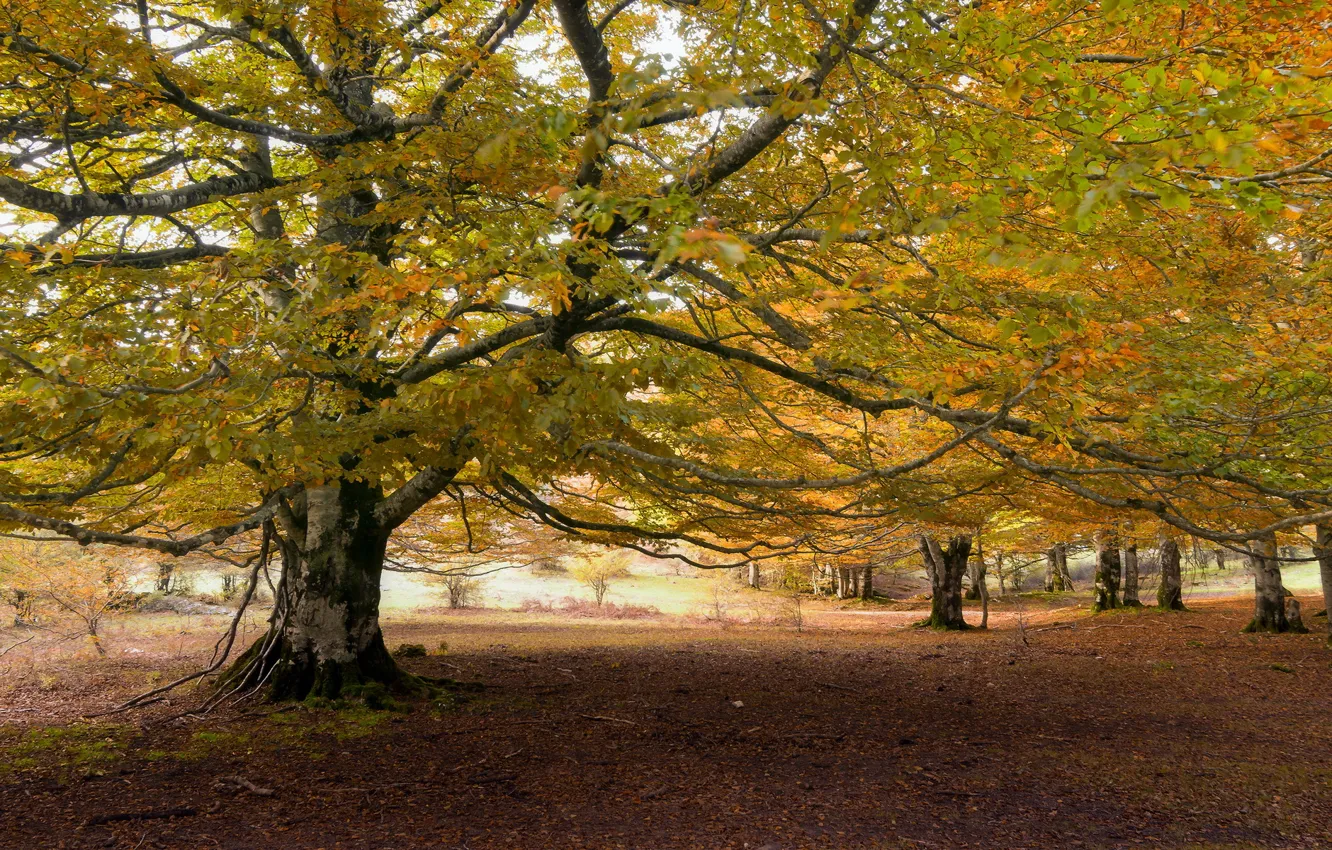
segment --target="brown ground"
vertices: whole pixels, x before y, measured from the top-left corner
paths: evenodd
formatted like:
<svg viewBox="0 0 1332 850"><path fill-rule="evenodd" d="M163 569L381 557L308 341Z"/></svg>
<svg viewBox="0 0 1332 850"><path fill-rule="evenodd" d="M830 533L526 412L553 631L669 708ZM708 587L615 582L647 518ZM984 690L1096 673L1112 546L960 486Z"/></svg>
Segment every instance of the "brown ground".
<svg viewBox="0 0 1332 850"><path fill-rule="evenodd" d="M161 724L159 719L187 702L101 725L51 725L42 694L62 716L107 704L107 692L143 686L124 670L57 696L26 684L0 696L0 801L0 847L241 848L792 848L1087 848L1145 846L1180 848L1332 847L1332 657L1319 636L1250 637L1239 634L1247 602L1230 599L1181 615L1121 613L1093 618L1067 609L1030 617L1023 640L1010 611L990 633L941 634L900 629L900 617L846 616L847 627L795 631L770 627L717 628L667 619L632 623L500 622L476 615L389 624L389 643L449 641L449 653L405 662L415 672L485 682L486 690L458 707L402 713L298 708L264 716L227 715ZM109 815L159 814L180 809L179 817L91 822ZM236 775L273 794L264 797L221 779Z"/></svg>

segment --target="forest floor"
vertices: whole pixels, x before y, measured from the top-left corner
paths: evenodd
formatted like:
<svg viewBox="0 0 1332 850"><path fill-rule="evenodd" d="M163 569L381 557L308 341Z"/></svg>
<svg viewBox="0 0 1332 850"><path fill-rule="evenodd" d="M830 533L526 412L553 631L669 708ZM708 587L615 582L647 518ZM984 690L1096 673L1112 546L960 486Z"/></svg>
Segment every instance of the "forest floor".
<svg viewBox="0 0 1332 850"><path fill-rule="evenodd" d="M389 645L420 642L437 654L402 662L412 672L483 683L484 689L453 702L374 712L363 707L242 706L199 718L165 719L189 708L200 695L186 692L137 714L77 720L202 659L203 639L175 645L164 630L147 651L76 661L0 682L0 848L90 848L642 848L988 848L1328 848L1332 844L1332 653L1324 648L1323 619L1310 620L1316 635L1242 636L1249 599L1199 600L1187 614L1130 611L1090 617L1084 607L996 605L991 631L943 634L904 627L916 614L899 605L826 611L802 631L771 625L729 626L676 617L616 622L472 613L393 619L385 625Z"/></svg>

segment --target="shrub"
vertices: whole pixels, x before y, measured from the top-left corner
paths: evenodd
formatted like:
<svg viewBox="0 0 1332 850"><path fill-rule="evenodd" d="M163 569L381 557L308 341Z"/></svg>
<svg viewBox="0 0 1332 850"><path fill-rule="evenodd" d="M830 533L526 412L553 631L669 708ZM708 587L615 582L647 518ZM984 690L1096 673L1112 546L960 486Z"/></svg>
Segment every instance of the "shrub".
<svg viewBox="0 0 1332 850"><path fill-rule="evenodd" d="M565 597L557 602L546 602L533 598L524 599L517 610L526 613L538 613L553 614L579 618L642 619L660 616L661 612L656 607L606 602L598 605L588 600L581 600L574 597Z"/></svg>
<svg viewBox="0 0 1332 850"><path fill-rule="evenodd" d="M395 658L410 658L425 657L428 653L424 645L420 644L403 643L397 646L392 653Z"/></svg>

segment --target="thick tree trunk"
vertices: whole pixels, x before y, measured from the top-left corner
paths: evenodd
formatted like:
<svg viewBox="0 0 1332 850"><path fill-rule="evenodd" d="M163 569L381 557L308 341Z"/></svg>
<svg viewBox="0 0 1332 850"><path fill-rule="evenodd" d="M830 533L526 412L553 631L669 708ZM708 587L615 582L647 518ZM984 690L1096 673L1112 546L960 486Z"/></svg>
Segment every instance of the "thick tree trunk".
<svg viewBox="0 0 1332 850"><path fill-rule="evenodd" d="M1121 604L1119 590L1122 568L1117 535L1112 531L1107 530L1099 533L1096 540L1097 556L1095 579L1095 599L1092 610L1097 612L1119 608Z"/></svg>
<svg viewBox="0 0 1332 850"><path fill-rule="evenodd" d="M871 600L873 597L873 577L874 573L872 565L866 564L863 569L861 580L860 595L863 600Z"/></svg>
<svg viewBox="0 0 1332 850"><path fill-rule="evenodd" d="M840 591L839 598L847 599L855 597L854 581L851 569L846 567L839 567Z"/></svg>
<svg viewBox="0 0 1332 850"><path fill-rule="evenodd" d="M390 687L407 683L386 648L379 624L380 580L389 533L376 522L373 511L381 493L360 483L344 481L340 484L309 488L302 499L304 511L297 511L281 543L283 573L271 632L251 647L234 668L242 677L223 686L265 687L274 700L360 696L367 686Z"/></svg>
<svg viewBox="0 0 1332 850"><path fill-rule="evenodd" d="M748 569L748 584L751 588L758 589L761 584L761 576L759 566L756 562L750 562Z"/></svg>
<svg viewBox="0 0 1332 850"><path fill-rule="evenodd" d="M158 564L157 573L154 586L156 591L162 593L169 593L171 588L174 566L170 561L163 561Z"/></svg>
<svg viewBox="0 0 1332 850"><path fill-rule="evenodd" d="M1061 592L1065 591L1064 582L1064 577L1057 554L1057 547L1052 547L1046 551L1047 571L1045 588L1047 592Z"/></svg>
<svg viewBox="0 0 1332 850"><path fill-rule="evenodd" d="M1128 607L1142 607L1138 595L1139 574L1138 569L1138 552L1136 543L1129 543L1123 550L1123 567L1124 573L1123 606Z"/></svg>
<svg viewBox="0 0 1332 850"><path fill-rule="evenodd" d="M1316 553L1319 563L1324 609L1329 634L1328 641L1332 645L1332 525L1321 524L1316 527Z"/></svg>
<svg viewBox="0 0 1332 850"><path fill-rule="evenodd" d="M971 546L971 536L959 535L950 539L947 550L942 549L933 537L922 535L918 543L932 587L931 616L920 625L938 629L959 630L967 628L962 612L962 580L967 568Z"/></svg>
<svg viewBox="0 0 1332 850"><path fill-rule="evenodd" d="M1227 556L1225 550L1217 548L1214 552L1215 563L1218 571L1223 571L1226 567L1226 562Z"/></svg>
<svg viewBox="0 0 1332 850"><path fill-rule="evenodd" d="M1254 574L1255 588L1255 611L1253 620L1245 627L1244 632L1285 632L1291 629L1286 617L1284 591L1274 534L1260 538L1249 541L1250 553L1248 557L1250 567Z"/></svg>
<svg viewBox="0 0 1332 850"><path fill-rule="evenodd" d="M1063 543L1058 543L1055 547L1055 553L1060 575L1062 576L1063 586L1063 590L1071 592L1075 590L1068 566L1067 557L1067 544Z"/></svg>
<svg viewBox="0 0 1332 850"><path fill-rule="evenodd" d="M1164 610L1186 610L1182 600L1181 555L1178 543L1174 539L1162 538L1159 545L1159 553L1161 574L1157 594L1157 606Z"/></svg>

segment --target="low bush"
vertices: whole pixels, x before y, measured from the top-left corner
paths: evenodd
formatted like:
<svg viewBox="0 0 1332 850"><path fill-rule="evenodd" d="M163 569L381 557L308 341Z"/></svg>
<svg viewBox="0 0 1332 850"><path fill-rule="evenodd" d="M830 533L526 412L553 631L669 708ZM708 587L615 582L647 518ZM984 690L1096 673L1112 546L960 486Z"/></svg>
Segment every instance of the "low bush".
<svg viewBox="0 0 1332 850"><path fill-rule="evenodd" d="M598 605L593 601L567 596L558 601L548 602L533 598L524 599L517 610L526 613L546 613L578 618L633 619L643 619L660 616L660 610L653 606L645 606L607 602Z"/></svg>

